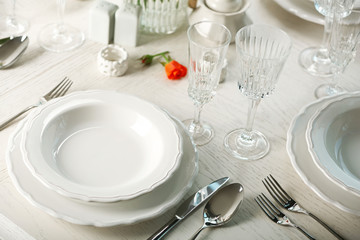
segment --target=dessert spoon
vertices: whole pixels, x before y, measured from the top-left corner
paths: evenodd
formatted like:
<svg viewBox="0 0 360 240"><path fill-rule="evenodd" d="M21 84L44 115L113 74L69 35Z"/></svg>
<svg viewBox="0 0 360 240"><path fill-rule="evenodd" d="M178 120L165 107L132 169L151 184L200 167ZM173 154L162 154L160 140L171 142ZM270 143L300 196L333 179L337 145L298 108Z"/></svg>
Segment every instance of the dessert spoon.
<svg viewBox="0 0 360 240"><path fill-rule="evenodd" d="M2 69L6 68L10 66L17 61L24 52L26 49L29 43L29 38L26 36L20 36L16 37L7 39L2 39L0 46L0 69Z"/></svg>
<svg viewBox="0 0 360 240"><path fill-rule="evenodd" d="M203 212L204 222L203 226L195 233L191 239L195 240L202 230L206 228L212 227L216 227L221 226L229 222L236 212L240 206L243 200L244 196L243 186L238 183L233 183L223 188L217 193L212 197L206 205Z"/></svg>

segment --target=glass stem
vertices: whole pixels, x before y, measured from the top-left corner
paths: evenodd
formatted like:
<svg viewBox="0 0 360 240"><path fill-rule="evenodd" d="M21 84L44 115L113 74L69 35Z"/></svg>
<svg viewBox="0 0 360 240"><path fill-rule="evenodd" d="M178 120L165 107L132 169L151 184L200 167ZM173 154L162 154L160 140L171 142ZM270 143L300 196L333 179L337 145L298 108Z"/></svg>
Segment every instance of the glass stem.
<svg viewBox="0 0 360 240"><path fill-rule="evenodd" d="M242 142L252 142L252 130L255 117L258 105L259 105L261 99L260 98L252 99L254 98L250 99L249 98L249 102L247 120L245 130L242 134L240 139L241 139Z"/></svg>
<svg viewBox="0 0 360 240"><path fill-rule="evenodd" d="M200 124L200 116L203 106L202 104L196 104L195 106L194 117L193 124L195 124L197 126L201 125Z"/></svg>
<svg viewBox="0 0 360 240"><path fill-rule="evenodd" d="M337 92L337 88L339 80L340 80L340 76L341 72L339 68L337 66L337 68L334 72L329 84L328 93L330 95L332 95L336 93Z"/></svg>
<svg viewBox="0 0 360 240"><path fill-rule="evenodd" d="M322 49L327 49L329 45L331 29L332 29L332 24L333 20L331 16L325 16L324 32L323 35L321 46Z"/></svg>
<svg viewBox="0 0 360 240"><path fill-rule="evenodd" d="M65 6L66 0L56 0L57 2L58 18L58 26L61 27L64 23L64 16Z"/></svg>
<svg viewBox="0 0 360 240"><path fill-rule="evenodd" d="M255 98L257 99L249 99L248 113L246 125L245 129L248 133L252 132L253 125L257 109L257 108L259 104L261 99L259 98Z"/></svg>
<svg viewBox="0 0 360 240"><path fill-rule="evenodd" d="M249 98L249 104L248 109L247 120L246 124L245 129L238 140L239 140L244 143L250 143L253 141L252 136L252 130L255 117L258 105L259 105L261 99L260 98L256 98L256 99L251 98L250 100Z"/></svg>
<svg viewBox="0 0 360 240"><path fill-rule="evenodd" d="M331 16L325 16L325 20L323 36L322 41L320 46L320 50L316 53L314 61L319 62L328 62L330 61L328 52L328 48L330 40L330 36L332 27L332 24L333 20Z"/></svg>
<svg viewBox="0 0 360 240"><path fill-rule="evenodd" d="M15 18L15 14L16 0L13 0L12 3L12 10L10 15L10 19L14 20Z"/></svg>
<svg viewBox="0 0 360 240"><path fill-rule="evenodd" d="M15 12L16 4L16 0L13 0L12 2L12 6L11 13L8 15L7 20L7 24L14 26L16 26L16 19Z"/></svg>

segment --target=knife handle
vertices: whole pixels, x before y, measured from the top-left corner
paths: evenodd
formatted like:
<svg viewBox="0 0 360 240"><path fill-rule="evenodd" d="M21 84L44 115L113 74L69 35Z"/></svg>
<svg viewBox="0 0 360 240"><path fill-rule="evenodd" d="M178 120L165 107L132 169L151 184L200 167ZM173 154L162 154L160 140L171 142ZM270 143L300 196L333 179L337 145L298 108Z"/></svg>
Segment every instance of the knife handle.
<svg viewBox="0 0 360 240"><path fill-rule="evenodd" d="M176 224L180 222L181 219L180 219L175 216L162 227L150 237L146 240L158 240L163 238Z"/></svg>

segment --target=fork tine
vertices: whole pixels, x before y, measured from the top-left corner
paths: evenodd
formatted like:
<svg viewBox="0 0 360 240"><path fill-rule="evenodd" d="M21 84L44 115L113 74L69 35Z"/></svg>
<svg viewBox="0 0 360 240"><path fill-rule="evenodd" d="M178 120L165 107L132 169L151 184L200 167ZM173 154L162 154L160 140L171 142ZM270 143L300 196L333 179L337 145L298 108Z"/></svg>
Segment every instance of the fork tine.
<svg viewBox="0 0 360 240"><path fill-rule="evenodd" d="M272 180L269 179L268 181L268 178L263 179L262 181L264 185L272 197L281 205L287 204L286 203L286 198L284 201L284 198L277 193L280 191L276 191L273 187L273 184L271 184L268 182ZM265 182L263 181L265 180L266 181Z"/></svg>
<svg viewBox="0 0 360 240"><path fill-rule="evenodd" d="M281 191L289 200L292 199L287 193L276 180L270 173L270 176L277 186L279 190L280 188Z"/></svg>
<svg viewBox="0 0 360 240"><path fill-rule="evenodd" d="M66 79L66 81L62 81L62 83L59 87L58 85L58 88L51 94L47 96L52 99L53 98L55 98L61 96L62 93L64 89L67 89L67 86L73 82L69 79Z"/></svg>
<svg viewBox="0 0 360 240"><path fill-rule="evenodd" d="M278 216L281 215L283 216L284 215L271 201L262 193L261 193L263 198L265 199L267 203Z"/></svg>
<svg viewBox="0 0 360 240"><path fill-rule="evenodd" d="M48 96L49 96L61 86L64 82L65 81L69 80L68 76L67 78L66 76L62 81L51 90L45 95Z"/></svg>
<svg viewBox="0 0 360 240"><path fill-rule="evenodd" d="M59 97L65 95L65 94L69 89L73 83L73 82L69 80L66 84L66 86L65 84L61 90L59 88L59 92L54 96L51 96L54 98Z"/></svg>
<svg viewBox="0 0 360 240"><path fill-rule="evenodd" d="M276 216L268 209L267 205L264 204L263 199L262 200L260 195L258 196L254 199L259 206L262 210L271 220L276 221L277 221Z"/></svg>

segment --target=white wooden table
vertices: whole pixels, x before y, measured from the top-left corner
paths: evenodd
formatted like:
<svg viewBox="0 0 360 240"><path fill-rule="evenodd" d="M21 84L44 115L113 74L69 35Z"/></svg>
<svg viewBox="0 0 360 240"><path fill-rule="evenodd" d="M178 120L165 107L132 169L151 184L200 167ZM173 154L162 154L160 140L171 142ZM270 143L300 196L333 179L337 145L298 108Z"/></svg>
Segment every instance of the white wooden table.
<svg viewBox="0 0 360 240"><path fill-rule="evenodd" d="M262 131L271 141L271 152L261 160L250 162L239 161L226 154L222 142L226 133L245 124L248 102L238 91L236 83L235 66L235 46L231 45L228 52L229 68L228 78L219 87L217 97L203 109L202 117L213 125L216 131L216 137L207 145L199 147L200 161L200 170L193 186L187 195L219 177L230 176L232 182L239 182L243 184L246 196L243 205L231 223L225 227L204 231L198 239L304 239L303 235L295 229L278 226L266 217L253 200L255 196L266 191L260 180L270 173L274 175L291 195L306 208L325 221L347 239L360 239L360 217L342 211L321 199L303 182L293 168L286 150L286 136L291 120L303 106L315 100L314 89L328 80L310 76L301 69L297 61L299 52L306 47L320 45L323 27L299 18L287 12L271 0L254 0L247 13L254 23L264 23L276 26L286 31L293 38L293 48L281 75L275 93L260 104L256 117L254 127ZM114 90L135 95L161 106L180 119L192 117L194 108L191 100L187 95L187 80L173 81L167 80L162 65L154 64L150 67L144 68L135 62L141 55L169 50L172 57L181 63L187 64L187 40L184 28L169 36L142 36L139 47L127 49L130 55L130 66L125 76L116 78L103 76L97 69L96 56L103 44L97 43L87 40L81 48L71 52L56 54L42 50L37 42L37 34L44 25L56 20L55 1L41 0L19 0L17 4L18 13L31 20L31 28L29 32L30 44L22 58L11 68L0 71L0 122L22 109L46 92L66 75L75 82L70 91L97 89ZM168 220L174 212L175 208L154 219L130 226L120 226L105 228L76 225L53 217L43 212L26 201L17 191L8 175L5 160L5 155L8 137L15 128L14 125L0 132L0 212L34 238L54 240L59 239L93 240L128 239L145 239ZM94 2L89 0L68 0L65 21L85 31L88 29L88 10ZM171 233L167 239L187 240L202 223L202 209L200 209L179 225ZM307 216L287 212L290 217L319 239L335 239L324 228ZM351 91L360 89L359 72L360 63L358 58L348 67L341 84ZM9 225L9 231L18 231ZM5 11L0 7L0 15ZM5 237L0 231L0 239Z"/></svg>

